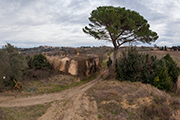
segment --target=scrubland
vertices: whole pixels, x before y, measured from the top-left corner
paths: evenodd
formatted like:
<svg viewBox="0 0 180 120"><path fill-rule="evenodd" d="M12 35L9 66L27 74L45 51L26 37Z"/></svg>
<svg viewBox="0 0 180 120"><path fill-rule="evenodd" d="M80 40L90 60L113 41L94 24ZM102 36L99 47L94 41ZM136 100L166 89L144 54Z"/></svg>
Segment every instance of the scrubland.
<svg viewBox="0 0 180 120"><path fill-rule="evenodd" d="M12 102L17 98L30 98L47 94L47 95L56 94L56 93L62 98L61 100L55 99L50 102L44 102L41 104L33 104L29 106L4 107L0 106L0 119L10 119L27 120L42 119L47 117L49 114L51 118L63 120L68 119L77 119L81 120L85 119L108 120L114 119L115 120L155 120L178 120L180 117L180 95L174 91L172 92L168 92L160 90L155 87L148 84L144 84L140 82L120 81L113 79L103 79L100 77L95 78L97 74L86 80L82 81L76 76L60 74L55 75L31 80L27 79L28 80L21 81L22 89L18 91L14 90L3 92L1 92L0 99L1 103L5 102L6 97L13 98ZM180 52L176 51L143 51L143 53L152 55L156 55L159 60L168 53L169 53L178 66L180 66ZM107 58L105 58L103 63L104 67L106 64ZM53 113L51 113L52 110L56 111ZM71 97L67 95L71 93ZM112 56L112 54L109 55Z"/></svg>

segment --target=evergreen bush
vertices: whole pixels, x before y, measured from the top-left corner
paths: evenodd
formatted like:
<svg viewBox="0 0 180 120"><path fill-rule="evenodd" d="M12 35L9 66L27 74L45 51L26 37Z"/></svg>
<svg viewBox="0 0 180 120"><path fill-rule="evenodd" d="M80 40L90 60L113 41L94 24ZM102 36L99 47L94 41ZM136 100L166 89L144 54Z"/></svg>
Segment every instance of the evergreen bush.
<svg viewBox="0 0 180 120"><path fill-rule="evenodd" d="M168 71L169 76L170 76L173 83L176 83L178 79L178 77L180 73L180 69L172 58L171 56L170 58L170 54L165 54L167 55L162 58L165 60L167 69Z"/></svg>
<svg viewBox="0 0 180 120"><path fill-rule="evenodd" d="M149 55L141 54L139 54L137 50L133 48L132 48L127 51L128 52L123 52L121 58L117 60L116 65L116 78L121 81L125 81L124 80L128 81L132 81L132 82L136 81L140 81L144 83L151 83L153 79L154 74L155 62L156 58L155 57L151 57L150 59Z"/></svg>
<svg viewBox="0 0 180 120"><path fill-rule="evenodd" d="M172 83L169 76L167 69L167 67L162 67L158 72L158 73L153 82L153 85L158 88L162 90L171 91L172 89Z"/></svg>
<svg viewBox="0 0 180 120"><path fill-rule="evenodd" d="M156 56L151 56L139 53L138 52L136 49L132 48L130 48L127 52L123 52L121 57L117 60L116 65L116 78L121 81L133 81L131 82L139 81L143 83L147 83L155 86L160 89L168 91L172 90L172 86L176 84L177 80L178 77L180 73L180 69L170 56L169 54L168 54L160 60L157 59Z"/></svg>
<svg viewBox="0 0 180 120"><path fill-rule="evenodd" d="M36 56L35 54L33 58L32 58L28 56L25 58L28 60L28 64L29 68L35 68L35 70L40 70L45 68L52 69L52 67L48 61L47 60L45 56L41 54L37 54Z"/></svg>

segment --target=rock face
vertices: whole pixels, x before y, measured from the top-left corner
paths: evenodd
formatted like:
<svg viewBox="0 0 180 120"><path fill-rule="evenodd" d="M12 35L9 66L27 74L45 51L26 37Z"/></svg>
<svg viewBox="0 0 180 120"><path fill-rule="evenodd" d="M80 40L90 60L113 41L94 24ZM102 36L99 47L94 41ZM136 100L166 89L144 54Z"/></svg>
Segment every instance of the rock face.
<svg viewBox="0 0 180 120"><path fill-rule="evenodd" d="M66 70L66 65L70 62L70 58L66 57L62 59L61 58L61 62L59 70L63 72L67 71Z"/></svg>
<svg viewBox="0 0 180 120"><path fill-rule="evenodd" d="M57 56L50 56L52 57L46 56L48 61L52 65L54 69L60 71L64 73L68 73L72 75L78 75L78 70L82 70L77 68L82 64L82 60L85 61L86 67L85 72L88 77L89 75L89 74L97 70L97 68L99 64L99 58L97 57L91 56L90 58L89 56L87 57L75 56L77 57L64 57L64 58Z"/></svg>
<svg viewBox="0 0 180 120"><path fill-rule="evenodd" d="M77 65L78 67L78 62L74 60L71 60L69 67L68 72L69 73L72 75L78 75L78 71L76 70L78 70Z"/></svg>

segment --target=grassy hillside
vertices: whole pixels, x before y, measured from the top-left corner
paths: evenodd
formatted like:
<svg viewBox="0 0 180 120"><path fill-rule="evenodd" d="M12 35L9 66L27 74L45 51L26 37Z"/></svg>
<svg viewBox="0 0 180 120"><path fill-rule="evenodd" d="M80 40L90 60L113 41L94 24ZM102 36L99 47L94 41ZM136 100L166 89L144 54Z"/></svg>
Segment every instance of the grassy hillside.
<svg viewBox="0 0 180 120"><path fill-rule="evenodd" d="M87 94L92 101L96 101L97 102L98 112L98 119L107 120L148 120L153 119L160 120L178 119L180 114L179 115L180 109L180 102L172 97L168 94L167 93L147 84L143 84L139 82L120 82L116 80L104 80L106 81L101 81L97 84L87 91Z"/></svg>

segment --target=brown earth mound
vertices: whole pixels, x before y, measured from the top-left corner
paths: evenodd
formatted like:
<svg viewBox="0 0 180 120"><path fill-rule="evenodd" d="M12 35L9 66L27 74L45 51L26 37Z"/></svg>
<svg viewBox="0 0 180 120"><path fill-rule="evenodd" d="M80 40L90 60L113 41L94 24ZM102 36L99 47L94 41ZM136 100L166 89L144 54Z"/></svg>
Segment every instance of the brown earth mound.
<svg viewBox="0 0 180 120"><path fill-rule="evenodd" d="M143 84L139 82L121 82L114 80L109 80L107 81L100 81L94 86L88 90L86 94L91 98L93 99L89 99L97 102L98 112L98 118L100 118L104 120L111 120L109 119L118 120L123 120L130 119L135 120L142 119L146 120L148 119L152 119L161 120L159 119L168 120L172 119L174 120L178 120L180 117L180 104L179 100L176 100L170 96L170 95L163 91L159 90L156 88L152 86L147 84Z"/></svg>

